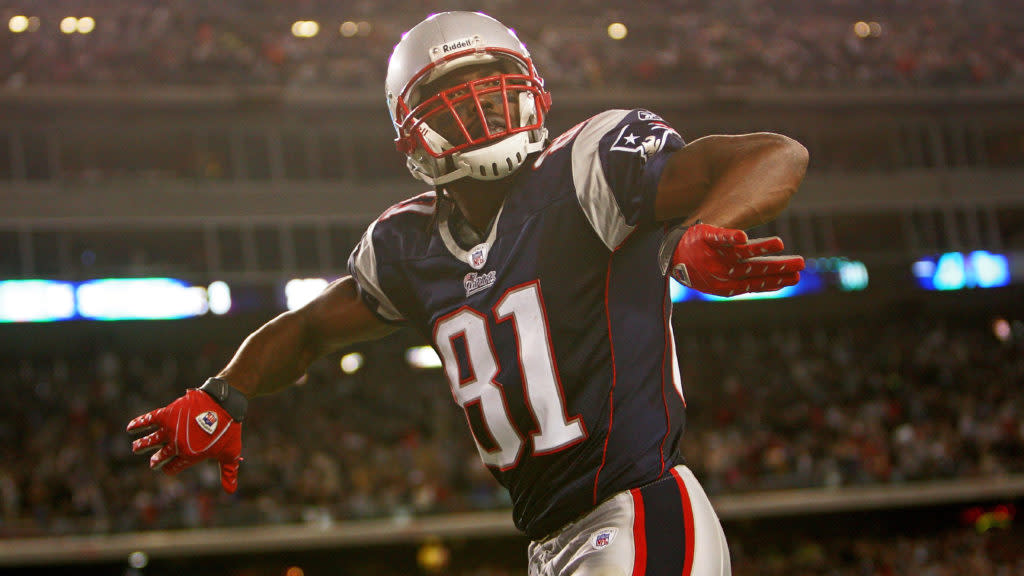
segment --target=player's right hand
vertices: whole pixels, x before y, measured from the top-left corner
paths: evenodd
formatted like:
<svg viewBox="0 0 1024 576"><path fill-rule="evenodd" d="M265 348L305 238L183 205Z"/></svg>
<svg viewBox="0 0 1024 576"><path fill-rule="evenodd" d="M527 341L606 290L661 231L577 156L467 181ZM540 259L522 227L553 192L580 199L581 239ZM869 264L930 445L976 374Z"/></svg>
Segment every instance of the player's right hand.
<svg viewBox="0 0 1024 576"><path fill-rule="evenodd" d="M209 394L199 389L189 389L185 395L168 405L135 418L128 425L126 431L149 434L132 442L133 453L144 454L153 452L150 458L150 468L174 475L208 458L219 461L223 490L233 494L237 488L237 474L240 461L242 423L234 420L220 404Z"/></svg>

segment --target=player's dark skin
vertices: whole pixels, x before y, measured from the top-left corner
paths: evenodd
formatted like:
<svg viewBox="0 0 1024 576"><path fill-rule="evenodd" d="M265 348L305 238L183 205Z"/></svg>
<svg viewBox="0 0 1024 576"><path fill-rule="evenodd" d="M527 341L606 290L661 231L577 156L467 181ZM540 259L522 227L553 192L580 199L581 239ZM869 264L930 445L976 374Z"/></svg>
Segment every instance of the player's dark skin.
<svg viewBox="0 0 1024 576"><path fill-rule="evenodd" d="M684 224L698 221L725 228L747 229L772 220L785 208L804 177L809 155L801 144L785 136L769 133L753 133L741 135L712 135L695 140L673 154L664 168L659 182L654 214L659 221L685 217ZM291 385L302 376L313 361L324 354L357 342L382 337L396 329L377 318L359 297L354 279L346 276L334 282L319 296L304 307L280 315L249 336L219 376L250 397L277 392ZM469 224L484 231L500 209L513 180L482 181L465 178L444 186ZM475 67L461 72L457 70L435 82L430 88L436 91L496 73L495 68ZM452 126L435 126L441 135L454 135Z"/></svg>

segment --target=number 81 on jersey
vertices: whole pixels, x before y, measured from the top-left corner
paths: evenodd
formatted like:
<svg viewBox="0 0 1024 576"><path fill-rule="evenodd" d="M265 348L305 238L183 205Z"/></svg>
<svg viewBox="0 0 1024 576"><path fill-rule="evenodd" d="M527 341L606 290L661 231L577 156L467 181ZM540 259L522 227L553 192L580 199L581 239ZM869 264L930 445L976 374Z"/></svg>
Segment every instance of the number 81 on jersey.
<svg viewBox="0 0 1024 576"><path fill-rule="evenodd" d="M456 401L469 417L469 408L478 404L485 426L496 446L490 449L482 445L474 430L474 439L484 464L506 470L516 467L523 449L523 438L512 421L502 385L495 381L501 369L493 347L487 316L472 308L463 307L437 321L434 331L434 342ZM533 456L556 452L578 442L587 437L581 416L567 417L553 354L539 283L535 281L507 290L492 310L498 323L511 320L515 331L517 353L528 407L536 424L536 432L532 433ZM461 369L456 349L456 341L464 341L466 372Z"/></svg>

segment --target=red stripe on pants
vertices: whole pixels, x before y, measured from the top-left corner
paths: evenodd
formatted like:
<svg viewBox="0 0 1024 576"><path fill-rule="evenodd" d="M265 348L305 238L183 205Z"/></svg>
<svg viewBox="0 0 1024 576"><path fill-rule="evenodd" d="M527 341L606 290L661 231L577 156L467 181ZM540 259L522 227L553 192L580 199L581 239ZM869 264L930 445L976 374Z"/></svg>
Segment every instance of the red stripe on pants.
<svg viewBox="0 0 1024 576"><path fill-rule="evenodd" d="M682 506L684 514L685 534L685 553L684 568L682 576L690 576L693 564L694 548L694 525L692 507L688 491L683 479L675 468L671 470L672 474L675 478L679 488L682 498Z"/></svg>
<svg viewBox="0 0 1024 576"><path fill-rule="evenodd" d="M646 571L647 547L646 542L644 508L643 499L639 489L629 490L633 500L634 515L633 528L634 550L634 565L632 576L643 576Z"/></svg>

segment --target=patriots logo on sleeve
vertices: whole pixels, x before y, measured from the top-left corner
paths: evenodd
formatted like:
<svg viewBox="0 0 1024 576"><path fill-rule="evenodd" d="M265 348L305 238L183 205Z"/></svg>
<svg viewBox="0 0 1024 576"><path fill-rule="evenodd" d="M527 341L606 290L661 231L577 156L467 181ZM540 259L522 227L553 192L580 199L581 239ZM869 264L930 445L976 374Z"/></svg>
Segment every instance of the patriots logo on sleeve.
<svg viewBox="0 0 1024 576"><path fill-rule="evenodd" d="M628 124L621 129L609 151L624 152L639 155L644 162L650 157L663 149L670 136L674 136L681 139L680 135L656 114L642 110L636 112L637 119L644 123L634 123Z"/></svg>

